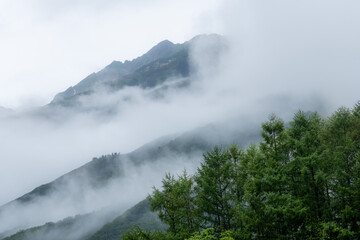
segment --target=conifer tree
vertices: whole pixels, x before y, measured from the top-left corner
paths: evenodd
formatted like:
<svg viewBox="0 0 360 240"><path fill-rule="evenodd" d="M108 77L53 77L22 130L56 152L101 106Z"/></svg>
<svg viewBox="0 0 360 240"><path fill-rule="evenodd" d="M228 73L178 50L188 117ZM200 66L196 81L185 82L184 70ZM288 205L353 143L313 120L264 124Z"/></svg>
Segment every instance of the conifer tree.
<svg viewBox="0 0 360 240"><path fill-rule="evenodd" d="M162 190L154 188L153 194L148 197L152 211L158 211L160 220L161 220L169 226L168 232L181 238L182 239L190 236L194 232L198 230L198 224L195 206L194 181L185 171L177 179L168 173L162 181Z"/></svg>
<svg viewBox="0 0 360 240"><path fill-rule="evenodd" d="M214 228L217 233L218 233L231 229L234 219L233 206L234 208L234 198L233 194L234 184L232 177L233 166L229 152L219 147L216 147L212 150L204 155L204 159L197 171L195 178L196 183L197 203L201 216L204 220L203 226Z"/></svg>

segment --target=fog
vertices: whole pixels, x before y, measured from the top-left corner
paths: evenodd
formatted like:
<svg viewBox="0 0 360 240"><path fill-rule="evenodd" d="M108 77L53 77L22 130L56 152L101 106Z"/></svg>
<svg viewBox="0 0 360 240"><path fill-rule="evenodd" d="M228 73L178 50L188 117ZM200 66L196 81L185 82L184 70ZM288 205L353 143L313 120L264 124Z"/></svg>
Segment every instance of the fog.
<svg viewBox="0 0 360 240"><path fill-rule="evenodd" d="M9 229L11 234L20 229L25 229L33 226L42 225L50 221L55 222L68 217L83 214L92 214L84 219L86 219L84 226L80 226L74 234L86 234L87 231L91 232L95 230L88 227L89 221L98 229L107 222L120 215L126 210L145 198L151 191L153 186L160 186L161 178L170 168L173 174L179 174L186 168L192 173L198 164L198 159L202 156L199 154L190 155L190 157L176 156L169 154L166 159L159 159L155 162L150 164L137 165L125 158L120 160L120 175L109 180L98 186L93 182L94 176L85 171L77 172L56 180L51 189L53 189L44 196L37 196L32 200L28 202L14 202L9 205L1 212L0 219L0 234Z"/></svg>
<svg viewBox="0 0 360 240"><path fill-rule="evenodd" d="M341 105L352 106L358 99L357 95L359 72L358 68L360 48L357 43L359 39L359 33L356 28L360 22L360 18L357 13L360 5L357 1L347 1L343 2L333 1L306 1L292 2L280 0L276 1L233 1L232 8L237 10L223 9L226 14L228 31L238 48L238 51L233 51L234 57L238 64L229 65L228 72L229 76L224 79L238 79L244 89L256 98L263 96L285 94L303 99L314 97L325 99L333 109ZM239 79L247 79L246 82Z"/></svg>
<svg viewBox="0 0 360 240"><path fill-rule="evenodd" d="M360 62L359 30L360 18L358 14L360 4L356 1L280 1L225 1L212 16L221 28L229 44L228 50L222 54L215 67L208 68L213 60L206 47L214 43L203 40L199 41L191 48L190 59L195 70L188 88L169 87L161 92L161 97L154 97L157 90L128 87L112 94L104 90L94 95L80 98L84 111L58 108L59 118L44 118L33 114L6 112L10 116L1 118L0 159L0 205L4 204L88 162L94 157L115 152L128 153L144 144L167 134L179 134L212 123L230 121L236 128L246 130L260 125L270 113L274 113L288 121L299 108L305 111L318 111L325 117L340 106L352 107L359 99L358 95L360 71L358 67ZM119 202L124 210L143 198L151 191L151 186L159 184L162 176L170 169L179 173L184 167L194 171L199 160L198 155L191 159L179 156L178 161L161 161L139 167L126 167L126 178L121 178L120 184L115 180L99 193L91 188L84 196L83 204L64 203L63 208L39 216L24 225L30 226L60 219L70 215L89 212ZM59 196L55 195L30 207L29 214L38 209L52 208ZM14 227L19 219L14 215L0 231ZM185 79L174 78L170 85ZM198 27L207 23L196 22ZM107 196L108 202L100 196ZM126 196L119 194L126 191Z"/></svg>

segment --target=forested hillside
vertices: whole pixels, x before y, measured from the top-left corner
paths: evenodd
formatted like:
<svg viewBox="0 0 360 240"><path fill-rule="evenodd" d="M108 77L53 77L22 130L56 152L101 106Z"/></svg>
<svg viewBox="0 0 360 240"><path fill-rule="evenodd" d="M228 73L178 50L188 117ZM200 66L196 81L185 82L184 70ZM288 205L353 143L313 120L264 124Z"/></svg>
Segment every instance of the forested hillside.
<svg viewBox="0 0 360 240"><path fill-rule="evenodd" d="M169 226L166 233L136 229L124 234L122 239L360 239L360 221L360 102L352 109L340 108L328 118L324 119L316 113L297 112L289 124L285 124L283 120L273 115L262 126L262 133L263 140L260 144L241 149L235 145L228 148L217 147L205 154L200 166L194 175L189 175L185 172L177 177L170 174L165 175L161 189L155 189L149 197L152 210L159 211L159 218Z"/></svg>
<svg viewBox="0 0 360 240"><path fill-rule="evenodd" d="M80 240L98 230L104 224L111 221L137 202L142 199L151 191L151 187L156 181L160 181L164 171L182 170L186 166L196 166L201 159L201 154L209 150L215 145L220 145L228 146L234 143L244 147L254 142L258 142L260 137L257 130L251 128L244 130L236 129L229 124L219 123L195 129L185 133L166 136L153 141L127 154L112 154L94 158L88 163L64 175L49 183L43 185L7 204L0 207L0 218L9 220L0 226L1 229L11 230L7 232L0 232L0 239L13 234L20 230L25 230L20 234L14 235L12 239L25 239L24 236L29 236L28 232L33 232L34 229L27 229L33 226L42 226L36 229L38 233L45 228L48 235L63 231L63 224L52 217L56 213L60 212L61 216L58 220L69 217L66 222L69 229L82 228L82 234L77 237L69 232L68 236L73 236L72 240ZM73 216L77 214L84 216L81 212L74 214L65 212L75 207L91 209L84 212L91 213L87 217ZM88 222L83 220L95 218L100 215L95 229L88 228ZM35 213L46 210L46 214L39 215L45 217L40 219ZM92 211L93 202L97 203L97 208ZM54 222L54 224L43 226L45 222ZM113 210L109 214L110 209L102 210L106 206ZM148 185L148 190L143 189L144 185ZM127 181L128 177L135 180ZM93 211L100 212L93 215ZM59 208L63 210L57 212ZM9 226L4 224L9 222Z"/></svg>
<svg viewBox="0 0 360 240"><path fill-rule="evenodd" d="M166 224L162 223L157 216L157 213L150 211L150 205L148 201L144 200L133 207L127 211L122 215L118 217L113 221L109 223L104 226L92 236L87 240L101 240L116 239L130 229L135 226L140 227L145 230L160 230L162 231L166 229Z"/></svg>
<svg viewBox="0 0 360 240"><path fill-rule="evenodd" d="M150 211L150 205L148 201L144 200L134 206L126 212L115 218L116 214L120 214L113 209L105 209L101 211L91 213L67 218L57 222L49 222L41 226L35 227L21 231L11 236L3 239L6 240L37 240L41 239L62 240L88 240L114 239L128 230L135 225L147 230L153 229L162 230L166 228L165 224L161 223L156 213ZM103 221L116 218L111 222L102 227Z"/></svg>
<svg viewBox="0 0 360 240"><path fill-rule="evenodd" d="M97 0L54 1L26 0L0 0L0 212L0 240L360 240L360 94L360 30L360 1L304 0L300 1L202 0L191 1Z"/></svg>
<svg viewBox="0 0 360 240"><path fill-rule="evenodd" d="M236 145L228 147L216 147L204 154L200 165L194 174L189 174L185 171L177 177L168 172L163 179L161 188L155 188L146 201L141 202L102 228L93 220L96 214L84 215L20 232L7 239L46 239L42 237L57 235L62 230L64 239L68 236L77 236L75 239L122 239L126 240L135 239L220 239L224 240L241 239L359 239L360 211L360 102L352 109L340 108L326 119L315 113L298 111L290 122L286 123L281 119L272 114L262 125L261 135L263 139L259 144L255 144L243 149ZM82 229L95 223L94 228L77 235L76 228ZM156 154L149 152L152 157L157 158ZM175 141L168 146L176 145ZM146 145L144 149L152 149Z"/></svg>

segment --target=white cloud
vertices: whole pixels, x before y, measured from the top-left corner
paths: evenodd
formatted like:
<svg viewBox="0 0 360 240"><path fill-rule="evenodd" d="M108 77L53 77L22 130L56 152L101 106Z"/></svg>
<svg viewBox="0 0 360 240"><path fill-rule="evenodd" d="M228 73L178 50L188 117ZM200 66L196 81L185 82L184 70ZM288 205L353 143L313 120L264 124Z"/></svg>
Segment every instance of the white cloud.
<svg viewBox="0 0 360 240"><path fill-rule="evenodd" d="M94 68L98 70L114 58L142 53L160 40L167 38L176 42L187 40L190 34L202 30L222 29L232 43L230 51L219 66L220 72L208 71L201 51L193 57L203 68L197 83L187 92L179 91L169 92L164 101L148 99L146 90L128 88L105 98L100 95L89 104L106 105L109 99L121 102L124 95L131 95L133 99L128 105L119 105L119 114L107 121L100 120L90 114L79 115L70 121L59 126L32 119L23 119L13 122L3 122L0 126L1 134L7 138L0 138L0 144L5 150L1 151L0 161L6 165L0 169L0 192L6 192L0 201L7 201L88 161L91 157L113 152L127 152L163 134L184 131L211 122L246 114L249 119L263 120L272 111L288 120L299 107L305 110L333 110L341 105L351 106L358 100L360 51L358 27L360 20L357 10L360 4L356 1L267 1L232 1L219 5L218 11L210 10L198 17L202 4L186 2L156 1L153 6L143 1L144 5L132 4L126 11L120 8L126 1L113 8L108 4L97 10L102 1L92 1L82 12L84 1L77 1L73 9L59 1L52 9L44 5L44 15L35 14L36 19L26 14L22 19L28 19L34 26L28 36L24 32L24 24L13 25L19 30L19 38L10 34L11 41L6 40L3 49L8 60L1 58L1 63L13 69L18 69L14 75L3 72L2 75L14 81L18 96L26 90L38 89L40 95L57 91L59 82L67 81L64 88L75 83ZM212 1L209 10L220 3ZM61 9L67 14L57 14L56 9ZM235 124L246 124L239 118ZM42 80L37 83L33 80L40 76ZM26 43L19 40L26 35ZM322 109L324 103L328 104L328 109ZM12 41L19 43L12 46ZM46 57L48 52L53 57ZM32 35L33 31L40 36ZM28 82L21 81L26 77Z"/></svg>

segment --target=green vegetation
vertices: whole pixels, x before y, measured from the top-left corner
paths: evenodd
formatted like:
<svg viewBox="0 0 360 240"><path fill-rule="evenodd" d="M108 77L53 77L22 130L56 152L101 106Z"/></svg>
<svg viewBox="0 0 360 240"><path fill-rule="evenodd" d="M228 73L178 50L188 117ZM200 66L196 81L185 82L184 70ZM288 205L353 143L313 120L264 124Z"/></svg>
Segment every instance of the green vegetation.
<svg viewBox="0 0 360 240"><path fill-rule="evenodd" d="M230 231L226 231L222 233L221 233L219 238L217 237L213 228L208 228L198 233L192 234L194 235L187 239L188 240L218 240L216 239L223 240L234 240L233 236L232 238L233 233Z"/></svg>
<svg viewBox="0 0 360 240"><path fill-rule="evenodd" d="M94 230L83 231L85 233L78 233L77 231L80 226L88 225L91 228L95 228L99 226L92 224L94 217L90 213L85 215L78 215L74 217L69 217L55 223L51 222L44 224L45 225L35 227L20 231L8 237L4 238L4 240L27 240L48 239L57 240L74 239L85 240L90 235L94 233Z"/></svg>
<svg viewBox="0 0 360 240"><path fill-rule="evenodd" d="M307 114L301 111L297 112L291 122L287 125L275 115L271 115L268 121L262 124L262 133L263 141L257 145L252 145L244 150L234 145L228 148L216 147L204 155L203 161L195 174L191 177L185 172L177 177L167 173L163 180L161 189L154 188L153 193L148 197L153 211L157 211L161 221L168 225L166 233L153 232L135 228L123 235L123 239L296 239L360 239L360 102L352 109L340 108L327 119L323 119L316 113Z"/></svg>
<svg viewBox="0 0 360 240"><path fill-rule="evenodd" d="M120 167L119 158L120 160L120 154L116 153L112 153L114 154L105 155L98 158L93 158L92 161L79 168L72 171L49 183L40 186L28 193L15 200L14 202L23 203L30 203L33 201L42 197L48 197L54 192L58 191L70 181L74 182L78 184L78 191L80 192L83 187L87 185L94 187L100 187L108 183L110 180L123 175L123 171Z"/></svg>
<svg viewBox="0 0 360 240"><path fill-rule="evenodd" d="M164 231L166 227L159 219L156 213L151 211L149 201L144 200L131 208L121 215L117 209L112 208L99 210L100 211L82 215L77 215L73 217L69 217L60 221L54 223L50 222L43 225L20 231L8 237L4 238L4 240L37 240L41 239L62 240L85 240L94 239L98 240L105 239L119 239L119 236L136 225L144 229L156 229ZM109 222L105 226L105 222ZM116 219L115 216L119 216Z"/></svg>
<svg viewBox="0 0 360 240"><path fill-rule="evenodd" d="M133 226L138 226L145 230L164 230L167 226L161 223L156 213L150 211L150 205L147 200L143 200L143 201L139 203L111 222L104 226L92 236L88 240L99 240L118 239L120 235L121 235L127 231Z"/></svg>
<svg viewBox="0 0 360 240"><path fill-rule="evenodd" d="M288 124L274 115L262 124L262 140L259 144L243 149L235 145L228 147L215 147L203 155L203 161L193 176L184 171L179 177L167 173L163 179L162 187L154 190L148 198L135 206L113 221L107 224L94 234L99 225L91 224L90 215L76 217L19 232L7 239L56 239L52 236L59 236L63 239L87 239L91 240L112 239L130 239L189 240L220 239L224 240L243 239L360 239L360 106L360 101L353 109L341 108L325 119L314 113L297 112ZM172 141L163 147L144 146L143 150L130 154L136 159L157 159L170 149L176 152L192 151L191 145L201 149L209 149L207 145L196 145L202 141L194 139L191 134L180 141ZM118 161L121 155L115 154L95 159L86 166L86 172L95 177L94 182L105 182L121 173L118 167ZM45 184L27 197L47 194L48 188ZM76 236L76 231L86 225L91 230L81 235ZM77 170L68 174L76 178L82 170ZM96 187L101 185L91 184Z"/></svg>

